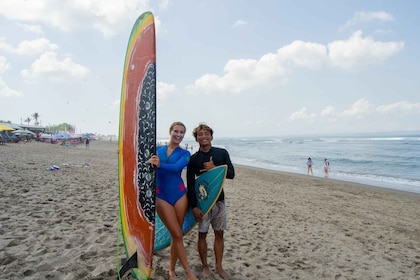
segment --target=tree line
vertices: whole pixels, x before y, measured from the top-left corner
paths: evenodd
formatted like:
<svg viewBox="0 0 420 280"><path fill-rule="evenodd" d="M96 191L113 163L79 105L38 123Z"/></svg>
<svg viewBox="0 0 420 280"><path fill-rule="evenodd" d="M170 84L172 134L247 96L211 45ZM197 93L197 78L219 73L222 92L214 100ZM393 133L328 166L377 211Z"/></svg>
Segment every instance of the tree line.
<svg viewBox="0 0 420 280"><path fill-rule="evenodd" d="M67 131L73 133L75 133L75 128L73 125L66 123L62 123L60 124L47 126L47 134L48 132ZM33 121L35 126L39 126L40 123L39 120L41 116L39 113L35 112L30 116L23 120L28 125L30 125L30 122ZM11 123L11 121L0 121L6 123Z"/></svg>

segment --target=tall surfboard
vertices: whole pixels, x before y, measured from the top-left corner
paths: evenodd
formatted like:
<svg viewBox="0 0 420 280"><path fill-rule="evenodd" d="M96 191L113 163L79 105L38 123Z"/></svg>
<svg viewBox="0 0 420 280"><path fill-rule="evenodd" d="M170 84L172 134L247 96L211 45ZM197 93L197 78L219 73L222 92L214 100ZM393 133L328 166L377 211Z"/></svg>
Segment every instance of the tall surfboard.
<svg viewBox="0 0 420 280"><path fill-rule="evenodd" d="M216 202L223 188L223 185L226 177L227 169L227 165L220 165L204 173L196 178L195 187L198 205L205 216L206 216ZM158 215L156 217L155 246L154 248L155 252L163 249L169 246L171 242L171 237L169 232ZM182 230L184 235L191 231L197 223L192 212L191 208L189 208L185 217Z"/></svg>
<svg viewBox="0 0 420 280"><path fill-rule="evenodd" d="M127 48L124 67L121 95L119 138L119 191L120 215L122 234L126 255L128 260L119 271L119 278L132 269L133 276L137 279L149 279L152 272L152 265L154 249L155 221L155 170L147 160L156 152L156 55L154 18L152 12L144 12L136 21L132 29Z"/></svg>

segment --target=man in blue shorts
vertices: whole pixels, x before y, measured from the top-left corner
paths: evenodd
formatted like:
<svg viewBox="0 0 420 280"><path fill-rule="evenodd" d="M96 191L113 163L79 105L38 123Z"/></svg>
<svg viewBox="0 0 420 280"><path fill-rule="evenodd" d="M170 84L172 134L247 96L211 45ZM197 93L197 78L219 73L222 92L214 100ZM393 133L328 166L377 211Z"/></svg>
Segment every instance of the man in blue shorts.
<svg viewBox="0 0 420 280"><path fill-rule="evenodd" d="M222 191L216 203L204 219L203 214L197 204L197 200L194 186L196 177L213 168L220 165L227 165L228 168L226 178L233 179L235 174L228 152L224 149L220 148L212 147L211 141L213 140L213 130L207 124L202 123L192 131L196 140L199 144L199 150L191 156L187 169L187 175L188 197L189 204L193 211L196 221L199 222L199 230L198 249L202 265L202 274L207 277L211 275L207 259L207 243L206 239L210 224L214 230L215 238L214 242L215 266L216 272L224 279L229 279L229 274L223 269L222 262L224 247L224 241L223 232L227 229L226 212L226 207L224 199L224 192Z"/></svg>

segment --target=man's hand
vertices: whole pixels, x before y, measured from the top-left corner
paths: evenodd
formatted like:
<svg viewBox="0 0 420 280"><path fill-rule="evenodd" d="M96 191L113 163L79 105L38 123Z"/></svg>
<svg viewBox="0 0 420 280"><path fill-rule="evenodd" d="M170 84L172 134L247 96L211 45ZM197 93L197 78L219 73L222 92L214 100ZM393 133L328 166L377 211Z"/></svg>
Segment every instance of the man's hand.
<svg viewBox="0 0 420 280"><path fill-rule="evenodd" d="M204 172L214 168L216 167L213 161L212 157L210 157L210 161L206 162L203 164L204 168L205 169L201 169L200 172Z"/></svg>
<svg viewBox="0 0 420 280"><path fill-rule="evenodd" d="M201 223L203 219L203 215L204 216L201 210L197 207L196 207L192 209L195 220L199 223Z"/></svg>

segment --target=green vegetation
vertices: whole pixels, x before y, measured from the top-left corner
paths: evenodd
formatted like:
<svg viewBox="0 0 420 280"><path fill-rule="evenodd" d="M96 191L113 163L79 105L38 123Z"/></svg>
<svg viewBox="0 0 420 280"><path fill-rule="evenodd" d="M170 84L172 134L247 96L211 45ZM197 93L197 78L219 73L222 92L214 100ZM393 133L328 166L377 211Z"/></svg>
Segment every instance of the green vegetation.
<svg viewBox="0 0 420 280"><path fill-rule="evenodd" d="M72 124L65 123L61 123L63 124L53 125L47 126L47 130L49 130L45 132L49 133L47 132L65 131L70 131L68 132L74 131L74 126L70 125Z"/></svg>
<svg viewBox="0 0 420 280"><path fill-rule="evenodd" d="M40 117L40 114L38 113L34 113L33 112L32 117L35 122L34 125L37 126L39 125L39 121L38 121Z"/></svg>
<svg viewBox="0 0 420 280"><path fill-rule="evenodd" d="M52 133L61 131L62 132L64 131L74 133L75 128L73 125L66 123L60 123L62 124L50 125L46 126L45 132L48 133ZM29 117L23 120L28 125L30 125L30 123L33 119L35 126L39 126L40 123L39 120L41 116L39 113L35 112ZM1 121L0 119L0 122L5 123L11 123L11 121Z"/></svg>

